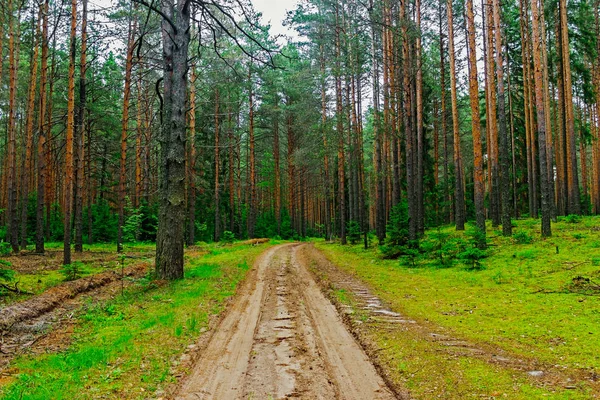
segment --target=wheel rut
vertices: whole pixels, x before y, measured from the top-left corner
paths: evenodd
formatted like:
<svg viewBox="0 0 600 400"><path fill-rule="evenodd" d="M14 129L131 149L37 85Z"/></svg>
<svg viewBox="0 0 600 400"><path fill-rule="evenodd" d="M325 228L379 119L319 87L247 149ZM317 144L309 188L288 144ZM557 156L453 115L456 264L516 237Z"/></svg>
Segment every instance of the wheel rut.
<svg viewBox="0 0 600 400"><path fill-rule="evenodd" d="M353 400L374 399L386 400L395 398L373 366L364 351L348 331L332 303L323 295L310 272L296 260L297 245L284 245L270 249L258 260L228 313L222 320L175 398L182 399L345 399Z"/></svg>

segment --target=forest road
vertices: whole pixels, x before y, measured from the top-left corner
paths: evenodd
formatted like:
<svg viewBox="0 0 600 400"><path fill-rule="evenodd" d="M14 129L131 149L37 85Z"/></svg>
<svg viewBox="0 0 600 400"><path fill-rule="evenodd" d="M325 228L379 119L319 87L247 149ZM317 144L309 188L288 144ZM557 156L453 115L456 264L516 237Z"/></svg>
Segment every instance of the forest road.
<svg viewBox="0 0 600 400"><path fill-rule="evenodd" d="M216 399L220 400L251 399L317 399L380 400L395 399L363 350L348 331L333 305L322 293L310 272L297 259L298 244L276 246L265 252L254 265L228 312L217 327L189 376L176 395L175 399Z"/></svg>

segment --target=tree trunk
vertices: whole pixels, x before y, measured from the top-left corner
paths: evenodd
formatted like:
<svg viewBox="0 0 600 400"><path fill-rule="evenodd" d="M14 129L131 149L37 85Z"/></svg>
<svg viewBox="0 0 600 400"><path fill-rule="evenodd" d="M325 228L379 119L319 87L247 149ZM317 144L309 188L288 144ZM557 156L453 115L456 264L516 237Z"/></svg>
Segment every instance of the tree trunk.
<svg viewBox="0 0 600 400"><path fill-rule="evenodd" d="M248 236L253 239L255 235L255 226L257 214L257 201L256 178L255 146L254 121L254 106L252 73L253 66L250 62L248 75L249 83L249 138L250 178L250 198L249 205L248 228Z"/></svg>
<svg viewBox="0 0 600 400"><path fill-rule="evenodd" d="M484 198L485 194L483 163L483 157L480 128L481 129L479 109L479 93L477 75L477 66L473 4L473 0L467 0L466 3L468 58L469 64L469 91L471 110L474 162L474 196L476 219L477 226L482 236L479 246L486 247L485 236L486 227Z"/></svg>
<svg viewBox="0 0 600 400"><path fill-rule="evenodd" d="M548 159L546 143L546 132L545 105L543 96L542 75L542 62L541 57L543 53L540 47L545 46L545 38L540 37L540 31L539 27L540 15L537 0L531 0L532 20L532 31L533 53L534 69L535 91L535 99L537 115L537 128L538 134L540 169L542 172L540 175L542 206L542 237L551 237L551 216L550 193L548 177L546 172L547 168Z"/></svg>
<svg viewBox="0 0 600 400"><path fill-rule="evenodd" d="M221 234L220 229L220 115L219 117L220 109L220 99L219 90L217 87L215 90L215 142L215 150L214 154L215 164L214 192L214 236L213 238L215 242L220 241Z"/></svg>
<svg viewBox="0 0 600 400"><path fill-rule="evenodd" d="M69 56L68 94L67 111L66 142L65 165L64 206L64 249L63 264L67 265L71 264L71 223L74 179L73 174L74 170L73 157L74 143L73 145L75 124L74 116L75 110L75 75L76 41L77 15L77 0L72 0L71 9L70 51Z"/></svg>
<svg viewBox="0 0 600 400"><path fill-rule="evenodd" d="M274 113L272 122L273 124L273 134L274 138L273 143L274 169L274 189L275 205L274 209L277 228L277 235L281 236L281 187L280 164L279 119L279 95L275 93Z"/></svg>
<svg viewBox="0 0 600 400"><path fill-rule="evenodd" d="M498 119L499 149L501 186L500 190L502 197L501 208L502 206L502 227L504 236L512 236L511 206L510 189L509 145L506 121L505 91L504 84L504 64L502 43L500 5L498 0L493 0L493 13L495 29L496 63L497 91Z"/></svg>
<svg viewBox="0 0 600 400"><path fill-rule="evenodd" d="M453 125L454 157L455 191L455 222L457 230L465 230L466 211L464 189L464 176L462 164L458 106L456 80L455 51L454 46L453 16L452 7L452 0L447 0L448 34L448 39L450 67L451 102Z"/></svg>
<svg viewBox="0 0 600 400"><path fill-rule="evenodd" d="M566 0L559 0L560 20L561 34L559 47L562 57L564 100L565 111L564 115L566 130L566 149L568 200L568 210L569 214L581 214L579 181L578 178L576 141L574 123L572 86L568 29L567 20Z"/></svg>
<svg viewBox="0 0 600 400"><path fill-rule="evenodd" d="M33 32L34 41L33 46L33 52L31 62L27 111L26 121L26 144L24 166L23 171L21 203L22 201L21 216L21 248L26 250L28 236L27 229L28 213L30 172L33 166L32 160L33 148L33 136L35 105L37 82L38 57L39 45L38 39L39 25L42 17L40 14L37 19L35 32Z"/></svg>
<svg viewBox="0 0 600 400"><path fill-rule="evenodd" d="M118 207L119 211L119 217L117 241L117 251L122 253L123 249L122 243L123 241L124 210L126 199L126 191L127 169L126 163L127 159L127 144L129 125L129 108L131 89L131 80L133 61L134 42L136 27L136 21L130 21L129 27L127 53L125 69L125 76L123 102L123 109L121 125L120 156L119 201ZM184 130L185 128L185 116L184 118Z"/></svg>
<svg viewBox="0 0 600 400"><path fill-rule="evenodd" d="M36 214L36 252L41 254L45 252L44 243L44 216L45 192L45 185L47 170L46 160L47 144L47 134L50 130L50 124L46 125L46 107L47 85L48 59L48 22L49 0L46 0L43 5L40 5L42 22L41 42L42 50L41 58L40 95L39 123L38 127L39 131L38 146L38 174Z"/></svg>
<svg viewBox="0 0 600 400"><path fill-rule="evenodd" d="M159 279L176 279L183 278L183 255L185 212L185 147L186 131L185 126L188 61L190 6L188 0L181 0L176 3L172 0L163 2L162 11L165 16L171 19L173 26L163 17L162 24L163 58L164 64L163 121L160 140L161 148L159 178L159 208L156 259L156 274Z"/></svg>
<svg viewBox="0 0 600 400"><path fill-rule="evenodd" d="M82 0L81 44L80 63L79 94L79 98L78 113L76 121L75 156L76 160L75 167L74 223L75 231L75 252L81 253L83 250L83 198L84 163L84 133L85 129L86 97L87 45L87 0Z"/></svg>
<svg viewBox="0 0 600 400"><path fill-rule="evenodd" d="M192 65L189 99L189 111L188 115L189 119L189 144L188 177L189 186L188 197L188 238L187 242L188 246L193 246L195 243L195 223L196 189L196 175L195 171L196 151L195 143L196 131L196 92L195 85L197 77L195 65Z"/></svg>

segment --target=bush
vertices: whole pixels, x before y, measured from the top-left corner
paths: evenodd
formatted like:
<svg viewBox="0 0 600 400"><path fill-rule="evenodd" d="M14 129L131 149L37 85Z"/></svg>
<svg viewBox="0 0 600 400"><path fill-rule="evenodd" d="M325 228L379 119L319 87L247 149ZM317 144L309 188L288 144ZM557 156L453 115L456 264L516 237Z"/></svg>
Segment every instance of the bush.
<svg viewBox="0 0 600 400"><path fill-rule="evenodd" d="M459 254L459 258L463 260L469 267L469 269L476 270L484 269L482 267L481 260L488 256L485 251L474 246L468 248L464 251Z"/></svg>
<svg viewBox="0 0 600 400"><path fill-rule="evenodd" d="M73 262L73 263L65 265L59 270L64 277L64 281L72 281L80 278L84 272L84 264L80 262Z"/></svg>
<svg viewBox="0 0 600 400"><path fill-rule="evenodd" d="M11 269L7 268L1 268L4 267L10 267L13 265L9 262L4 260L0 260L0 281L10 282L14 279L15 271Z"/></svg>
<svg viewBox="0 0 600 400"><path fill-rule="evenodd" d="M409 243L408 220L408 210L406 201L404 200L392 208L389 221L387 227L387 235L385 245L381 246L381 250L385 258L390 259L396 259L405 253L407 247L418 247L419 244Z"/></svg>
<svg viewBox="0 0 600 400"><path fill-rule="evenodd" d="M231 231L225 230L227 231L224 231L221 238L221 242L232 244L235 240L235 236Z"/></svg>
<svg viewBox="0 0 600 400"><path fill-rule="evenodd" d="M2 241L0 243L0 256L7 256L11 254L12 250L10 243Z"/></svg>
<svg viewBox="0 0 600 400"><path fill-rule="evenodd" d="M582 218L580 215L572 214L569 215L564 218L567 223L576 224L581 222Z"/></svg>
<svg viewBox="0 0 600 400"><path fill-rule="evenodd" d="M356 221L352 220L347 223L347 237L351 244L355 245L356 244L360 242L361 238L361 229L360 224Z"/></svg>
<svg viewBox="0 0 600 400"><path fill-rule="evenodd" d="M459 253L464 249L465 245L464 241L459 238L451 238L449 234L438 231L438 232L430 234L431 240L424 243L424 247L429 247L424 251L434 257L437 261L439 266L444 268L452 266Z"/></svg>
<svg viewBox="0 0 600 400"><path fill-rule="evenodd" d="M519 231L512 236L515 243L520 244L530 244L533 242L533 238L528 232L524 231Z"/></svg>
<svg viewBox="0 0 600 400"><path fill-rule="evenodd" d="M0 260L0 296L6 294L7 290L1 285L5 285L5 284L13 281L14 280L15 272L14 270L7 268L3 268L3 266L10 267L11 265L10 263L4 260Z"/></svg>
<svg viewBox="0 0 600 400"><path fill-rule="evenodd" d="M139 240L141 233L143 218L142 214L141 207L137 208L133 208L130 201L129 196L126 199L126 204L124 212L127 217L124 222L123 231L123 242L127 242L130 243Z"/></svg>

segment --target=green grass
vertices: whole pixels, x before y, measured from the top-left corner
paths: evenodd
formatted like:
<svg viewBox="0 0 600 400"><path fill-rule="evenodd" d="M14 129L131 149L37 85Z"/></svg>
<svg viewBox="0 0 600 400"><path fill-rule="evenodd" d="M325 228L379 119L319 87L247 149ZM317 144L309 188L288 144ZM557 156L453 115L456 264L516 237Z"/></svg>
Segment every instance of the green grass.
<svg viewBox="0 0 600 400"><path fill-rule="evenodd" d="M194 342L203 328L207 328L210 316L222 311L226 299L233 295L237 286L243 279L254 260L269 245L218 247L209 245L210 254L196 256L188 254L186 264L186 279L157 287L151 282L141 280L123 296L103 303L95 303L90 299L78 318L71 345L65 352L34 356L27 355L17 358L11 365L12 378L0 388L0 397L4 399L33 399L145 398L174 381L169 368L190 343Z"/></svg>
<svg viewBox="0 0 600 400"><path fill-rule="evenodd" d="M553 225L554 237L544 240L539 237L539 221L530 220L518 221L514 232L527 232L534 240L528 244L517 244L515 239L502 237L501 232L488 227L489 257L482 260L482 270L469 270L461 261L455 261L453 266L442 268L431 253L421 255L416 262L416 268L408 268L405 261L383 260L378 249L363 250L360 246L339 246L319 241L315 244L337 265L368 283L378 295L392 305L394 309L425 325L439 327L446 332L473 342L494 344L515 355L570 369L600 370L600 356L597 351L600 338L600 307L599 294L572 286L573 279L582 276L600 285L600 272L598 261L600 238L600 217L587 217L576 224L565 218ZM471 358L458 358L464 363L481 364L476 368L460 369L460 364L442 374L441 379L462 371L472 384L478 381L485 386L497 386L505 379L507 389L512 380L509 375L498 372L496 368ZM389 334L391 342L408 349L402 357L428 358L419 346L428 346L415 338L412 343L405 335ZM512 393L510 398L533 398L533 387L522 383L518 394ZM585 398L585 391L577 392L571 391L566 394L554 393L549 398ZM423 248L434 248L437 231L427 233ZM440 233L468 240L463 233L454 231L454 227L445 227ZM430 354L432 364L443 363L440 355ZM406 379L419 387L419 373ZM421 393L423 399L429 396L425 393Z"/></svg>

